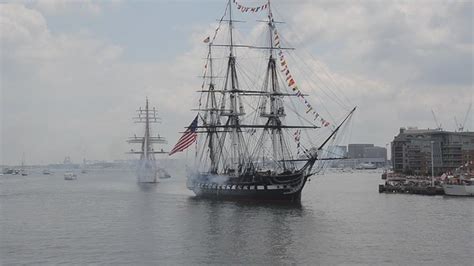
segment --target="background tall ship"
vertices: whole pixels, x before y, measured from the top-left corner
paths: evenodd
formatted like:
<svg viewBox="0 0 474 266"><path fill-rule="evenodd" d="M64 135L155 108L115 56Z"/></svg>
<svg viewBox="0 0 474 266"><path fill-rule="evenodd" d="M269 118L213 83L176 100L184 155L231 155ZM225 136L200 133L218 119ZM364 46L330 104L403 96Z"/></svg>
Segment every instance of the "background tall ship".
<svg viewBox="0 0 474 266"><path fill-rule="evenodd" d="M164 178L168 178L169 174L164 169L157 166L155 154L161 154L168 153L160 149L160 151L155 151L153 144L163 144L167 143L165 139L158 134L155 136L152 135L151 124L161 122L161 118L159 118L155 107L149 109L148 97L144 108L140 107L137 111L137 116L133 118L135 123L141 123L145 124L144 134L142 138L136 136L128 138L127 142L133 144L140 144L141 146L140 150L136 151L132 149L128 154L137 154L141 155L136 165L137 182L142 183L157 183L157 177Z"/></svg>
<svg viewBox="0 0 474 266"><path fill-rule="evenodd" d="M296 76L290 68L287 58L294 49L282 46L284 39L277 30L277 23L274 19L269 1L259 7L247 7L234 0L228 2L224 13L213 36L208 37L203 41L208 44L208 54L204 70L204 78L200 95L196 118L175 147L187 147L193 135L197 135L194 170L188 177L187 185L197 196L224 199L268 201L300 202L302 191L309 177L321 170L323 165L316 165L317 161L331 159L327 146L341 140L339 133L351 118L355 108L344 106L342 114L335 125L321 115L309 102L309 98L296 83ZM234 28L235 23L243 21L234 20L233 12L264 14L265 20L258 20L259 26L247 36L259 36L264 40L252 40L256 44L249 45L241 43L242 34ZM315 130L322 130L317 136ZM306 72L311 69L303 68Z"/></svg>

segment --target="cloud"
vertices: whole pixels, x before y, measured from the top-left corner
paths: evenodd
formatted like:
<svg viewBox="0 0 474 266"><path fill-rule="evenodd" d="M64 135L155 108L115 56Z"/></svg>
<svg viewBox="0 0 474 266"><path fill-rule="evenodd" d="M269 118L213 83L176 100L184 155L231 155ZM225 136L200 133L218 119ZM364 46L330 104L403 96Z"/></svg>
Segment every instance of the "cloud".
<svg viewBox="0 0 474 266"><path fill-rule="evenodd" d="M37 10L14 4L3 4L0 9L2 54L1 58L2 72L2 152L5 163L17 163L23 151L32 162L60 161L68 154L76 161L80 161L85 156L110 159L124 157L124 152L130 148L124 141L127 136L141 130L133 125L131 118L134 114L135 109L144 104L145 95L149 97L152 104L157 106L167 125L167 130L159 130L164 136L176 136L176 129L184 127L182 120L191 115L189 111L198 83L197 75L201 68L199 61L192 60L203 55L189 55L197 50L192 50L185 54L176 57L173 62L145 63L126 62L122 60L123 48L91 34L85 33L52 34L42 14ZM168 117L181 118L174 121L167 121ZM176 141L170 137L170 142Z"/></svg>
<svg viewBox="0 0 474 266"><path fill-rule="evenodd" d="M0 4L1 77L2 155L0 162L11 164L19 163L23 151L30 163L43 163L62 160L68 154L77 162L84 157L95 159L111 159L125 157L124 152L131 148L123 141L130 135L140 132L130 119L137 107L143 104L146 95L157 108L164 120L158 131L169 140L171 147L179 136L178 132L194 118L189 109L194 107L201 82L200 77L207 48L202 45L203 39L214 31L215 22L210 19L211 27L193 23L187 51L160 62L137 62L123 59L125 54L134 52L90 29L80 32L51 32L45 17L60 15L66 24L69 12L78 12L86 16L106 16L107 7L96 2L40 1L31 4ZM384 146L402 126L435 127L430 110L434 109L443 125L452 129L454 115L461 120L472 97L473 50L472 2L421 1L417 2L394 1L376 2L329 1L325 2L302 1L294 2L274 1L275 15L286 22L279 30L289 45L299 48L294 57L288 58L296 79L318 109L325 107L337 118L341 117L339 106L333 101L331 91L338 95L345 105L358 105L359 109L352 130L352 142L370 142ZM263 31L262 26L240 35L241 41L252 41ZM261 73L265 65L250 65L249 73ZM239 60L254 56L251 52L239 51ZM241 77L242 84L252 84L250 78ZM474 125L470 120L470 130Z"/></svg>
<svg viewBox="0 0 474 266"><path fill-rule="evenodd" d="M356 1L304 1L299 5L288 6L285 13L275 11L277 18L290 22L281 28L292 45L309 50L333 75L345 94L359 109L354 128L353 141L369 141L381 145L388 142L396 133L398 127L409 125L423 127L436 127L430 112L432 108L437 110L439 118L448 129L453 130L452 121L454 116L460 117L464 115L472 98L473 88L473 3L469 1ZM287 7L287 2L276 2L273 6ZM321 71L314 71L315 75L322 76ZM315 91L315 95L323 96L321 92ZM312 68L317 69L313 61Z"/></svg>
<svg viewBox="0 0 474 266"><path fill-rule="evenodd" d="M61 0L36 0L34 3L35 8L44 13L52 15L63 14L73 12L80 12L86 14L97 15L101 14L102 10L100 3L98 1L88 0L75 1ZM117 2L116 0L111 2Z"/></svg>

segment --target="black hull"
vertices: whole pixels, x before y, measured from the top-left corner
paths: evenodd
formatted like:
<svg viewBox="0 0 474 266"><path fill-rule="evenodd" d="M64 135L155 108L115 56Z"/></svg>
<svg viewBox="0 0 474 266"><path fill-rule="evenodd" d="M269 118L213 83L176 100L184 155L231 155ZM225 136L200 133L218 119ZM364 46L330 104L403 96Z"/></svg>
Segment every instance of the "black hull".
<svg viewBox="0 0 474 266"><path fill-rule="evenodd" d="M306 182L306 178L301 172L287 182L271 183L263 183L259 182L253 183L247 183L229 182L217 183L202 181L190 181L188 188L194 192L197 197L220 200L245 201L268 202L284 202L297 203L301 202L301 196L302 190Z"/></svg>
<svg viewBox="0 0 474 266"><path fill-rule="evenodd" d="M243 201L271 202L293 202L297 203L301 202L301 191L295 192L297 193L286 194L282 191L274 192L276 191L268 192L245 192L241 191L237 192L224 192L215 190L210 192L210 190L206 191L200 190L202 191L194 191L197 197L220 200Z"/></svg>

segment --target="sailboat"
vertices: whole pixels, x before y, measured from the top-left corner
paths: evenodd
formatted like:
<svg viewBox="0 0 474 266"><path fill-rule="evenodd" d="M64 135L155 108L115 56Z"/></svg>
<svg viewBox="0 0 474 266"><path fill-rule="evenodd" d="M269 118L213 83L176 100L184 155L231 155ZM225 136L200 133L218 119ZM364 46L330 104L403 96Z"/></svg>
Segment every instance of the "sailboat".
<svg viewBox="0 0 474 266"><path fill-rule="evenodd" d="M188 176L187 187L200 197L219 199L267 201L300 202L302 191L309 177L316 173L314 166L323 153L325 146L334 139L341 128L352 116L356 108L348 109L338 124L329 126L329 122L321 117L314 109L297 86L285 60L285 51L291 49L280 46L281 35L278 33L270 6L270 1L259 7L246 7L233 0L229 0L223 15L213 37L207 37L203 42L208 44L208 52L202 89L197 112L197 125L194 120L185 133L193 132L197 135L194 170ZM242 12L266 12L268 19L263 21L269 28L261 36L269 39L265 46L246 45L235 42L234 25L237 21L233 19L232 14L234 8ZM243 66L236 54L237 49L248 49L264 51L264 62L261 74L237 70ZM323 127L332 128L320 141L318 145L306 148L299 144L301 131L314 131ZM216 70L213 55L214 49L226 49L226 54L222 70ZM224 44L214 42L223 23L228 24L228 35ZM290 108L296 101L305 101L305 111L301 112L295 108ZM242 72L247 76L255 74L255 79L248 78L253 82L262 82L252 84L241 82ZM297 151L291 148L292 138L297 140ZM302 115L312 115L312 119L304 119ZM293 116L286 109L292 109ZM216 77L217 72L224 77Z"/></svg>
<svg viewBox="0 0 474 266"><path fill-rule="evenodd" d="M23 152L21 166L20 170L20 174L23 176L27 176L28 174L28 173L25 168L25 156Z"/></svg>
<svg viewBox="0 0 474 266"><path fill-rule="evenodd" d="M86 174L87 172L87 167L86 160L87 159L83 158L83 162L81 168L81 172L82 174Z"/></svg>
<svg viewBox="0 0 474 266"><path fill-rule="evenodd" d="M161 154L168 153L162 150L158 151L154 151L153 144L162 144L167 143L165 139L159 135L153 136L152 135L150 124L154 123L158 123L162 120L158 117L156 107L149 108L148 98L146 98L145 108L140 107L137 111L137 117L134 117L135 123L145 123L144 137L139 137L135 136L128 139L127 142L133 144L141 144L141 149L137 151L131 150L128 154L139 154L140 158L138 162L136 170L137 176L137 181L140 183L157 183L157 174L161 177L165 175L160 170L156 165L155 154Z"/></svg>

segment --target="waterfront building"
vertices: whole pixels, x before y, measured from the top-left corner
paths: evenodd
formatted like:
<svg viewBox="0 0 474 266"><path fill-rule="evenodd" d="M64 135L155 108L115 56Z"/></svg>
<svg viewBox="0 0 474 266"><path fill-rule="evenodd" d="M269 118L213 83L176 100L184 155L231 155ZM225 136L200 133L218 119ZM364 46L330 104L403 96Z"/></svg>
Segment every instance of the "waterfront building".
<svg viewBox="0 0 474 266"><path fill-rule="evenodd" d="M348 159L337 161L332 164L333 167L350 167L354 168L361 164L373 164L379 167L385 167L387 160L387 152L386 148L382 147L374 146L374 144L349 144L346 152L347 156L340 156ZM339 150L341 153L347 146L335 146L334 150Z"/></svg>
<svg viewBox="0 0 474 266"><path fill-rule="evenodd" d="M400 128L400 133L393 138L391 151L393 168L395 172L410 174L428 175L431 174L431 160L433 152L434 172L435 176L443 173L453 171L462 165L466 165L467 171L474 171L473 164L469 164L474 158L474 132L454 132L444 131L436 129Z"/></svg>
<svg viewBox="0 0 474 266"><path fill-rule="evenodd" d="M364 148L363 157L364 158L383 158L385 162L387 158L387 149L383 147L373 146L375 147L368 147Z"/></svg>
<svg viewBox="0 0 474 266"><path fill-rule="evenodd" d="M373 148L374 146L374 144L349 144L348 147L348 157L352 159L363 158L365 157L364 154L366 148Z"/></svg>

